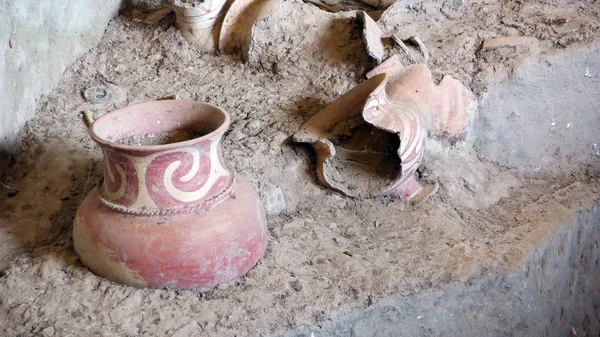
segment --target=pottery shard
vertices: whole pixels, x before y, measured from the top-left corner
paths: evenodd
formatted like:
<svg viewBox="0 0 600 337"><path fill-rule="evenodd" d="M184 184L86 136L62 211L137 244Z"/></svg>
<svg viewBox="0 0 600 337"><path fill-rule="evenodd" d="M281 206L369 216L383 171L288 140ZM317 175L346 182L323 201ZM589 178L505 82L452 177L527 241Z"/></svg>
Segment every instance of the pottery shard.
<svg viewBox="0 0 600 337"><path fill-rule="evenodd" d="M241 54L242 58L248 60L248 53L251 47L253 29L255 22L268 16L276 7L279 1L277 0L235 0L231 5L225 15L221 28L219 36L219 50L225 54Z"/></svg>
<svg viewBox="0 0 600 337"><path fill-rule="evenodd" d="M444 76L439 84L435 84L430 70L426 65L420 64L402 67L397 57L391 57L367 74L367 78L371 78L378 74L385 73L390 77L386 90L388 95L397 102L414 104L421 109L428 129L432 133L445 136L452 140L462 137L477 107L477 101L472 92L459 81L450 76Z"/></svg>
<svg viewBox="0 0 600 337"><path fill-rule="evenodd" d="M399 139L397 134L378 129L366 123L362 117L363 108L373 92L379 88L385 86L387 78L385 74L362 83L332 102L312 117L295 133L293 138L295 142L310 143L315 149L317 156L317 175L321 183L330 188L352 197L374 197L387 194L397 180L401 169L400 158L398 157Z"/></svg>
<svg viewBox="0 0 600 337"><path fill-rule="evenodd" d="M359 11L356 17L363 21L363 39L366 46L367 51L368 55L377 61L377 63L381 63L383 59L384 55L384 47L381 40L382 34L380 29L376 22L364 11Z"/></svg>
<svg viewBox="0 0 600 337"><path fill-rule="evenodd" d="M536 43L539 41L535 37L517 36L508 36L506 37L502 37L492 38L485 40L481 46L480 50L491 50L506 47L514 47L522 45L531 45Z"/></svg>
<svg viewBox="0 0 600 337"><path fill-rule="evenodd" d="M388 75L384 73L375 76L357 86L334 101L308 120L294 136L294 141L311 143L317 153L317 176L323 185L352 197L376 197L381 196L400 197L409 203L418 203L426 199L437 191L437 184L424 185L417 181L415 173L423 157L427 132L422 117L422 113L417 106L411 103L396 102L386 94Z"/></svg>
<svg viewBox="0 0 600 337"><path fill-rule="evenodd" d="M392 5L396 6L399 8L406 7L417 4L422 2L424 0L361 0L361 1L379 9L384 9L389 7Z"/></svg>
<svg viewBox="0 0 600 337"><path fill-rule="evenodd" d="M168 15L173 12L173 7L165 7L159 9L150 11L146 11L136 8L128 8L124 10L123 14L129 17L134 22L140 22L150 24L157 24Z"/></svg>
<svg viewBox="0 0 600 337"><path fill-rule="evenodd" d="M578 23L574 22L566 22L562 24L553 24L552 27L555 32L560 35L562 35L570 33L575 32L580 29L580 25Z"/></svg>
<svg viewBox="0 0 600 337"><path fill-rule="evenodd" d="M176 15L176 27L180 30L183 37L190 43L195 45L201 49L207 51L211 51L217 46L220 28L222 19L228 4L226 0L213 0L205 2L201 1L174 0L171 4Z"/></svg>

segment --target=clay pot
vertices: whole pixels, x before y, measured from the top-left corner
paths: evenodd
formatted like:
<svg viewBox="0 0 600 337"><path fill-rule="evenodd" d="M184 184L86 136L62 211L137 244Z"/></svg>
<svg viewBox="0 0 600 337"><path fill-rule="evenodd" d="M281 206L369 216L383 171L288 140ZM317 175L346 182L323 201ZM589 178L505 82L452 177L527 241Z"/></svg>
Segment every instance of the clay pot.
<svg viewBox="0 0 600 337"><path fill-rule="evenodd" d="M219 0L189 1L175 0L171 3L176 16L176 26L181 32L184 38L189 42L207 51L214 50L218 45L220 27L224 14L227 9L226 0Z"/></svg>
<svg viewBox="0 0 600 337"><path fill-rule="evenodd" d="M104 158L104 180L84 200L76 215L74 226L74 247L83 264L99 275L120 283L138 286L183 288L196 287L207 289L245 274L263 255L266 247L267 231L264 209L256 191L223 162L220 141L230 122L228 114L214 106L199 102L174 100L149 102L126 107L107 114L96 120L90 128L91 138L102 147ZM180 142L161 145L135 146L118 144L118 140L136 135L157 134L174 131L201 133L198 137Z"/></svg>
<svg viewBox="0 0 600 337"><path fill-rule="evenodd" d="M423 158L429 130L453 140L459 138L465 131L474 107L474 97L461 83L447 76L439 85L435 85L426 66L421 65L402 68L392 59L383 63L368 75L368 79L334 101L306 122L294 136L294 141L309 143L315 148L317 155L317 173L320 181L325 185L346 195L354 197L375 197L384 196L399 197L411 203L422 202L437 191L438 184L424 185L417 181L415 173Z"/></svg>

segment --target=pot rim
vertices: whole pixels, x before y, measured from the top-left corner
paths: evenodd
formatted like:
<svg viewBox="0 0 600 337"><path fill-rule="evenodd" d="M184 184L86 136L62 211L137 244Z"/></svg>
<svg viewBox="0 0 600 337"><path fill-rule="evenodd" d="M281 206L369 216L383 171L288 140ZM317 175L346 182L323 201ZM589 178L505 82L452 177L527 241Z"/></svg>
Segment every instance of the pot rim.
<svg viewBox="0 0 600 337"><path fill-rule="evenodd" d="M389 76L385 73L380 73L360 83L350 90L335 99L312 116L293 134L293 138L294 142L303 143L316 143L327 139L327 132L340 122L359 115L364 119L363 113L366 105L372 98L375 92L382 91L382 95L389 101L385 88L389 80ZM353 110L354 107L358 107L360 104L360 109ZM373 125L370 121L365 120L366 123ZM350 109L347 108L350 104Z"/></svg>
<svg viewBox="0 0 600 337"><path fill-rule="evenodd" d="M159 100L155 101L148 101L125 106L107 113L95 120L89 128L89 132L93 140L100 145L123 151L138 151L142 150L151 152L168 150L180 148L183 146L190 145L210 139L223 134L229 128L231 120L230 115L224 110L214 105L203 102L191 100ZM126 145L110 141L98 135L96 129L99 124L118 114L129 114L131 109L135 107L162 105L169 106L174 102L185 104L194 105L198 108L207 107L223 115L224 119L222 123L214 130L202 136L183 141L158 145Z"/></svg>

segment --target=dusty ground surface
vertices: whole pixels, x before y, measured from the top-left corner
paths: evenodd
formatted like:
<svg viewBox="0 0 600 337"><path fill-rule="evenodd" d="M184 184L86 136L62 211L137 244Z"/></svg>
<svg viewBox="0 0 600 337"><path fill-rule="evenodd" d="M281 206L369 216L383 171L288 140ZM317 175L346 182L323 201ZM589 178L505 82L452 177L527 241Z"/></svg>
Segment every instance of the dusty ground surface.
<svg viewBox="0 0 600 337"><path fill-rule="evenodd" d="M157 26L133 23L120 16L111 23L101 44L72 65L54 93L40 99L37 114L21 133L20 152L2 180L0 226L0 326L5 336L119 335L124 336L236 336L280 334L316 324L402 296L469 283L485 275L508 272L524 262L533 250L555 235L556 225L567 215L594 205L598 198L599 177L594 170L560 177L526 176L482 159L467 141L453 146L432 139L420 174L424 180L440 182L441 190L428 203L414 207L397 200L376 199L360 200L346 198L317 184L312 149L292 144L289 138L318 109L355 85L374 64L365 55L360 28L353 19L324 12L314 6L297 1L283 1L270 17L257 24L249 65L216 55L199 53L180 36L170 16ZM246 277L209 292L138 289L115 284L96 276L81 265L71 246L72 218L83 197L101 177L101 153L89 137L79 114L85 109L97 116L126 105L172 95L216 104L231 114L233 123L222 144L226 160L259 189L269 214L269 246L265 257ZM454 75L479 95L484 95L491 74L508 74L519 59L531 55L531 49L519 47L478 54L477 49L485 37L508 35L533 35L541 40L537 54L592 43L598 39L600 2L580 2L558 6L542 2L496 1L434 1L384 12L380 22L383 30L404 37L418 34L429 48L429 64L436 78L446 74ZM81 95L83 88L103 84L111 90L111 100L97 106L85 102ZM566 17L579 23L579 30L560 35L552 27L552 20ZM389 45L387 52L402 55L399 48Z"/></svg>

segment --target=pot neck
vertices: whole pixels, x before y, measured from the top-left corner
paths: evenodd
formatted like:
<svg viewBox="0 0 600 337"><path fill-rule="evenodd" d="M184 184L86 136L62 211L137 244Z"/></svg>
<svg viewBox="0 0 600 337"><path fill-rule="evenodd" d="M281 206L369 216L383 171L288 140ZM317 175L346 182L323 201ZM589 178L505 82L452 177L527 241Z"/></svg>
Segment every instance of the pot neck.
<svg viewBox="0 0 600 337"><path fill-rule="evenodd" d="M221 133L208 138L204 137L194 140L162 146L121 147L110 144L101 144L104 157L104 180L99 189L99 194L102 201L111 208L127 213L153 215L185 212L208 206L227 195L227 191L233 188L235 173L224 164L221 152Z"/></svg>

